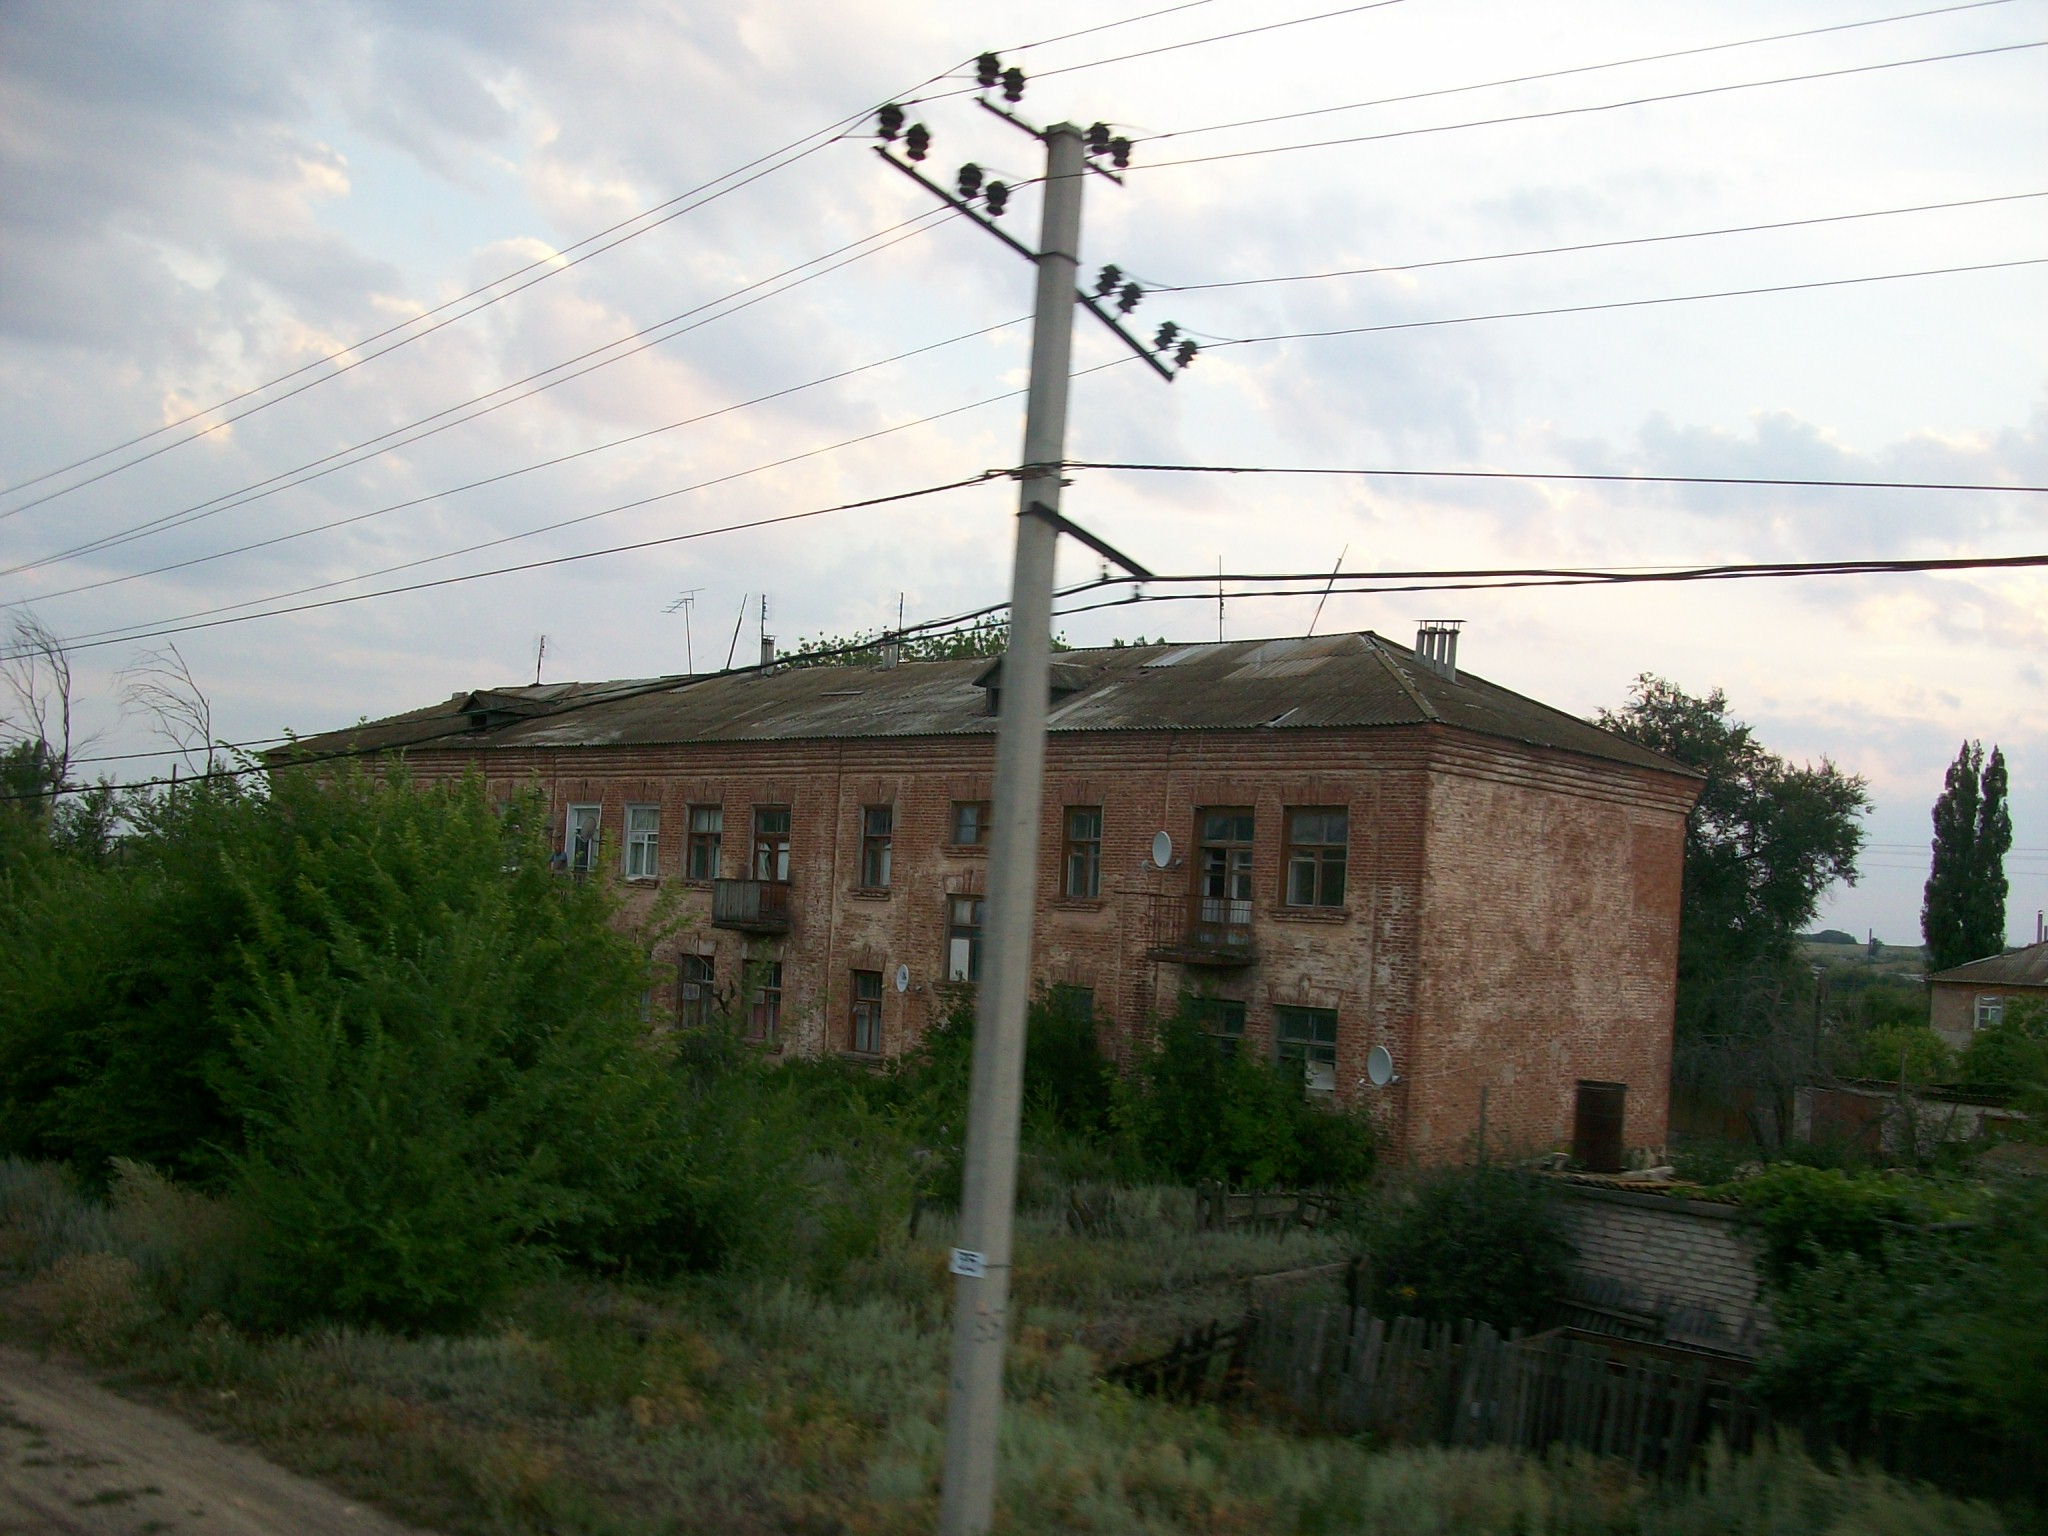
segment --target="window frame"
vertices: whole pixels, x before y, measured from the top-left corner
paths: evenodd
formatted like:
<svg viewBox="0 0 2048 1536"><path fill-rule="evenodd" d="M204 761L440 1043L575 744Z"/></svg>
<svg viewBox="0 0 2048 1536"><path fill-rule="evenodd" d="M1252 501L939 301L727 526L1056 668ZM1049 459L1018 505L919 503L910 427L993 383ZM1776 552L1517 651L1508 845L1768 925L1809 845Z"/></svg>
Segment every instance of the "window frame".
<svg viewBox="0 0 2048 1536"><path fill-rule="evenodd" d="M1069 900L1099 900L1101 896L1101 871L1104 816L1101 804L1064 806L1062 814L1061 894ZM1092 835L1076 836L1076 818L1093 817Z"/></svg>
<svg viewBox="0 0 2048 1536"><path fill-rule="evenodd" d="M711 1021L715 998L715 956L685 952L678 955L677 976L677 1022L679 1028L698 1029L708 1026Z"/></svg>
<svg viewBox="0 0 2048 1536"><path fill-rule="evenodd" d="M653 802L630 802L624 807L625 843L622 858L622 874L628 881L647 881L659 878L659 849L661 806ZM652 827L635 829L635 815L652 815ZM644 868L635 869L636 855L644 851Z"/></svg>
<svg viewBox="0 0 2048 1536"><path fill-rule="evenodd" d="M978 983L986 915L984 894L964 893L947 896L947 934L943 971L948 982ZM966 944L966 965L956 973L955 962L957 944ZM963 923L959 918L965 903L969 920Z"/></svg>
<svg viewBox="0 0 2048 1536"><path fill-rule="evenodd" d="M602 844L602 807L600 802L574 802L565 806L562 852L565 869L571 874L587 875L599 868ZM589 841L579 856L576 845L579 815L583 812L589 812Z"/></svg>
<svg viewBox="0 0 2048 1536"><path fill-rule="evenodd" d="M986 848L989 839L992 802L985 800L956 800L951 803L948 828L949 848ZM962 839L963 813L972 813L975 835L970 838Z"/></svg>
<svg viewBox="0 0 2048 1536"><path fill-rule="evenodd" d="M893 853L894 803L862 806L862 838L859 889L866 891L885 891L891 888ZM878 816L881 820L879 832L876 825Z"/></svg>
<svg viewBox="0 0 2048 1536"><path fill-rule="evenodd" d="M750 864L753 879L767 883L788 884L790 875L793 813L788 803L753 806L752 823L753 840ZM764 818L771 818L779 814L782 819L778 842L774 828L764 828Z"/></svg>
<svg viewBox="0 0 2048 1536"><path fill-rule="evenodd" d="M884 1031L883 1008L886 993L882 973L878 970L855 969L851 973L849 1048L856 1054L874 1056L883 1055ZM864 990L870 982L873 990Z"/></svg>
<svg viewBox="0 0 2048 1536"><path fill-rule="evenodd" d="M772 1047L779 1047L779 1020L785 986L784 963L778 959L755 962L756 978L748 1009L746 1039L751 1043Z"/></svg>
<svg viewBox="0 0 2048 1536"><path fill-rule="evenodd" d="M1242 1047L1245 1038L1248 1006L1243 1000L1211 996L1190 998L1190 1006L1194 1017L1204 1033L1225 1056L1235 1056Z"/></svg>
<svg viewBox="0 0 2048 1536"><path fill-rule="evenodd" d="M1973 1030L1982 1030L2002 1023L2008 998L2003 994L1977 994L1974 999L1973 1010Z"/></svg>
<svg viewBox="0 0 2048 1536"><path fill-rule="evenodd" d="M1281 868L1281 905L1297 911L1343 909L1348 889L1349 806L1287 806L1283 812L1283 856ZM1320 838L1304 841L1298 837L1297 818L1310 816L1343 818L1343 835L1340 841ZM1308 878L1308 900L1297 900L1297 870L1305 870Z"/></svg>
<svg viewBox="0 0 2048 1536"><path fill-rule="evenodd" d="M1302 1065L1305 1091L1313 1096L1335 1095L1339 1022L1337 1009L1277 1004L1274 1008L1274 1060L1281 1064L1298 1060ZM1315 1033L1302 1035L1293 1026L1307 1023ZM1329 1037L1326 1042L1319 1033L1326 1021ZM1326 1068L1326 1074L1316 1068Z"/></svg>
<svg viewBox="0 0 2048 1536"><path fill-rule="evenodd" d="M684 875L688 880L715 881L719 876L722 852L723 803L696 803L688 806ZM708 817L716 824L700 828L700 819Z"/></svg>

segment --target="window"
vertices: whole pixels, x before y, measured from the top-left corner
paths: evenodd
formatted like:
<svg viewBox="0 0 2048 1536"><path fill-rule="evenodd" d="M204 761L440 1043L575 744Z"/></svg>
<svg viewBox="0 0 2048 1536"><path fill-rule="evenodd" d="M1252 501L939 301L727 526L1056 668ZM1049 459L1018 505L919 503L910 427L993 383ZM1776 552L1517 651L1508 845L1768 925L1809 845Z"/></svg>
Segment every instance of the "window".
<svg viewBox="0 0 2048 1536"><path fill-rule="evenodd" d="M723 808L717 805L690 806L686 871L688 879L708 881L718 879L722 838Z"/></svg>
<svg viewBox="0 0 2048 1536"><path fill-rule="evenodd" d="M1333 1094L1336 1084L1337 1015L1334 1009L1278 1007L1275 1011L1276 1054L1281 1062L1301 1062L1307 1091L1311 1094Z"/></svg>
<svg viewBox="0 0 2048 1536"><path fill-rule="evenodd" d="M1348 832L1348 811L1342 808L1291 808L1287 813L1286 905L1298 907L1341 907L1344 903Z"/></svg>
<svg viewBox="0 0 2048 1536"><path fill-rule="evenodd" d="M590 873L597 865L600 828L600 807L594 804L572 804L567 809L563 851L568 871L578 875Z"/></svg>
<svg viewBox="0 0 2048 1536"><path fill-rule="evenodd" d="M1099 807L1067 807L1065 815L1064 874L1063 895L1072 898L1097 898L1100 891L1102 811Z"/></svg>
<svg viewBox="0 0 2048 1536"><path fill-rule="evenodd" d="M1049 988L1046 999L1049 1010L1067 1020L1094 1023L1094 988L1070 983L1057 983Z"/></svg>
<svg viewBox="0 0 2048 1536"><path fill-rule="evenodd" d="M1252 871L1254 816L1250 807L1203 808L1197 812L1198 841L1196 871L1198 906L1198 926L1202 931L1223 930L1222 938L1250 926L1252 914Z"/></svg>
<svg viewBox="0 0 2048 1536"><path fill-rule="evenodd" d="M749 1010L747 1036L750 1041L773 1045L777 1040L783 985L783 964L779 961L769 961L753 967L759 978Z"/></svg>
<svg viewBox="0 0 2048 1536"><path fill-rule="evenodd" d="M985 801L953 802L951 816L951 845L964 847L984 845L988 840L990 821L990 803Z"/></svg>
<svg viewBox="0 0 2048 1536"><path fill-rule="evenodd" d="M653 879L658 874L658 851L660 807L652 805L627 805L626 810L625 876L629 879Z"/></svg>
<svg viewBox="0 0 2048 1536"><path fill-rule="evenodd" d="M791 813L788 807L759 807L754 810L754 841L753 878L762 881L788 882L789 878L789 860Z"/></svg>
<svg viewBox="0 0 2048 1536"><path fill-rule="evenodd" d="M949 919L946 975L949 981L978 982L981 956L985 900L979 896L957 896L949 898Z"/></svg>
<svg viewBox="0 0 2048 1536"><path fill-rule="evenodd" d="M1975 999L1974 1028L1981 1030L2002 1022L2004 1012L2005 998L1997 995L1980 995Z"/></svg>
<svg viewBox="0 0 2048 1536"><path fill-rule="evenodd" d="M888 889L891 881L893 806L870 806L863 810L863 837L861 871L861 887L872 890Z"/></svg>
<svg viewBox="0 0 2048 1536"><path fill-rule="evenodd" d="M883 977L879 971L854 970L852 976L851 1049L857 1053L877 1055L882 1054L882 1019Z"/></svg>
<svg viewBox="0 0 2048 1536"><path fill-rule="evenodd" d="M711 1022L714 1004L714 958L708 955L684 954L679 959L677 1018L680 1026L688 1028L703 1027Z"/></svg>
<svg viewBox="0 0 2048 1536"><path fill-rule="evenodd" d="M1234 1056L1243 1040L1246 1016L1246 1004L1242 1001L1210 997L1191 1000L1193 1016L1225 1056Z"/></svg>

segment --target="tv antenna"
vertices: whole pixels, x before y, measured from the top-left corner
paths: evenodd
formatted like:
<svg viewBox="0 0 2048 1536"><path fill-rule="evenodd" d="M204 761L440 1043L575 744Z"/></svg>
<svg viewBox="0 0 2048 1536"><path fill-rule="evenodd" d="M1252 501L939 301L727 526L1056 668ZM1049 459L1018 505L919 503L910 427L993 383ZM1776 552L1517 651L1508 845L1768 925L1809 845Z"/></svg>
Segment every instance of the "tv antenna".
<svg viewBox="0 0 2048 1536"><path fill-rule="evenodd" d="M685 618L686 636L686 671L694 675L693 647L691 618L695 597L705 589L699 588L682 591L663 611L670 615L680 610Z"/></svg>

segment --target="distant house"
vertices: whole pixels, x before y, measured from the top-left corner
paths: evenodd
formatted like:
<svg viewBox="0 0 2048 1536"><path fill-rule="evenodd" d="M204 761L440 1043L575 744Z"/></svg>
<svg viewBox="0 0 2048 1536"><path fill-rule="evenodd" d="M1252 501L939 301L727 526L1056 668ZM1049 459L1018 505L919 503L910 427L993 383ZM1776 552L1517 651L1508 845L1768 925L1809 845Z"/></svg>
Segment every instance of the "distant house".
<svg viewBox="0 0 2048 1536"><path fill-rule="evenodd" d="M2001 1018L2009 1000L2030 998L2048 1001L2048 941L1973 961L1929 976L1932 1027L1952 1048L1965 1048L1976 1031Z"/></svg>
<svg viewBox="0 0 2048 1536"><path fill-rule="evenodd" d="M1060 652L1052 670L1033 980L1093 1014L1105 1049L1128 1062L1153 1017L1194 994L1221 1048L1299 1062L1310 1091L1372 1112L1394 1160L1459 1157L1478 1127L1483 1090L1493 1146L1553 1147L1569 1138L1578 1079L1626 1083L1626 1142L1653 1149L1665 1141L1684 830L1701 778L1669 758L1458 669L1446 635L1426 635L1435 653L1366 634ZM663 952L651 1012L691 1026L719 1000L740 1010L763 1051L880 1060L913 1047L954 988L979 971L1000 666L977 660L905 662L783 667L721 675L486 690L302 743L303 749L402 753L422 780L479 770L497 797L534 785L546 795L558 868L619 882L630 912L673 889L687 927Z"/></svg>

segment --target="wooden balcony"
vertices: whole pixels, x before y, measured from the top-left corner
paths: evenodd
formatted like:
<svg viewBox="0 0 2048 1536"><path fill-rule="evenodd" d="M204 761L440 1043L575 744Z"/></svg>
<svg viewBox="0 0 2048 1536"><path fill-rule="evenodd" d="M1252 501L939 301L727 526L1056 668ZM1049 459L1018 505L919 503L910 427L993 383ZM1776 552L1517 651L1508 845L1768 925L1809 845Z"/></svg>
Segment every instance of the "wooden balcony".
<svg viewBox="0 0 2048 1536"><path fill-rule="evenodd" d="M1250 899L1165 894L1152 896L1151 940L1147 951L1149 958L1186 965L1228 968L1255 964L1257 957L1252 927L1252 903Z"/></svg>
<svg viewBox="0 0 2048 1536"><path fill-rule="evenodd" d="M789 882L748 879L717 879L712 883L712 926L754 933L783 934L791 931Z"/></svg>

